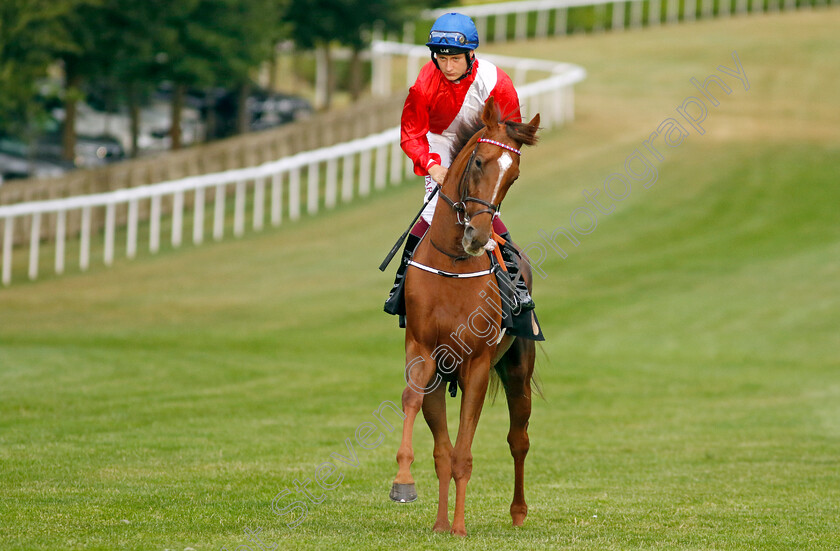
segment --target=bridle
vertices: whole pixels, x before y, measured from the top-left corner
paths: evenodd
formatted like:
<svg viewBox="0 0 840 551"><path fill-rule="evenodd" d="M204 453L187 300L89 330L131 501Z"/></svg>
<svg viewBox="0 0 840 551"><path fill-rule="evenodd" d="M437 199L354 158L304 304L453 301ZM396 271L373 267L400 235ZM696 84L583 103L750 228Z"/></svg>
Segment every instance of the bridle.
<svg viewBox="0 0 840 551"><path fill-rule="evenodd" d="M505 149L521 156L521 151L513 147L498 141L484 138L479 138L468 160L466 168L463 173L457 189L462 190L460 199L456 202L443 193L442 188L438 193L452 208L455 212L458 225L467 225L472 218L485 213L492 215L496 214L500 208L500 204L494 204L478 198L467 196L465 185L474 161L477 151L478 143L488 143ZM468 216L466 214L466 203L473 202L488 207Z"/></svg>

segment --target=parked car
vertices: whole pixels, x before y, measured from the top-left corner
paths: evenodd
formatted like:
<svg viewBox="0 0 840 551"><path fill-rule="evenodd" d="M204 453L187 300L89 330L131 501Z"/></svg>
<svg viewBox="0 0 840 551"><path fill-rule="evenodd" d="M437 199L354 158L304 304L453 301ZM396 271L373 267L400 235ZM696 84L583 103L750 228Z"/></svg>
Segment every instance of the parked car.
<svg viewBox="0 0 840 551"><path fill-rule="evenodd" d="M259 131L275 127L310 116L313 112L313 108L310 102L304 98L298 96L277 92L272 92L258 88L253 90L246 100L246 108L248 115L248 131ZM223 91L215 91L209 96L215 99L215 103L209 106L206 101L202 108L202 116L205 121L209 119L212 109L215 127L213 137L218 138L230 136L236 133L238 110L238 94L234 91Z"/></svg>
<svg viewBox="0 0 840 551"><path fill-rule="evenodd" d="M311 103L304 98L280 92L274 92L258 87L253 86L245 104L250 117L249 130L259 130L285 124L308 116L314 111ZM203 120L207 122L211 109L216 120L217 130L216 135L229 135L235 132L237 112L238 91L217 87L199 90L188 89L184 98L184 107L199 110ZM173 86L167 82L160 85L153 96L156 101L172 102Z"/></svg>
<svg viewBox="0 0 840 551"><path fill-rule="evenodd" d="M59 175L73 168L98 166L124 159L131 146L131 122L124 105L111 112L104 111L107 102L90 90L90 101L77 101L75 129L77 133L75 157L71 163L62 159L61 127L65 117L64 107L59 95L45 86L40 95L44 107L50 116L45 126L40 129L41 135L31 147L22 141L9 136L0 136L0 178L8 179ZM226 137L236 133L237 108L238 94L220 87L209 90L188 91L182 113L182 144L187 145L208 139ZM313 111L312 105L305 99L297 96L255 88L247 99L248 127L250 131L265 130L309 116ZM171 105L172 87L163 84L140 110L139 151L162 151L170 148ZM207 135L206 119L212 119L215 130L212 136Z"/></svg>
<svg viewBox="0 0 840 551"><path fill-rule="evenodd" d="M131 149L131 119L127 112L110 113L97 110L85 102L78 102L75 129L80 136L110 136L116 139L124 151ZM163 151L169 149L170 145L169 131L171 126L171 106L167 103L157 99L140 109L140 125L138 137L138 147L140 151ZM204 140L204 130L198 110L186 107L182 112L182 144L187 145ZM65 114L63 108L56 108L51 112L56 119L63 121Z"/></svg>
<svg viewBox="0 0 840 551"><path fill-rule="evenodd" d="M60 130L54 129L40 136L30 145L13 136L0 136L0 174L4 180L33 177L54 177L74 168L85 168L103 165L121 160L126 156L121 144L114 138L109 136L77 136L76 141L75 158L71 161L67 161L62 158L62 140Z"/></svg>
<svg viewBox="0 0 840 551"><path fill-rule="evenodd" d="M65 164L56 164L40 160L36 160L0 152L0 185L5 181L17 179L23 179L32 177L41 178L56 177L62 175L69 167Z"/></svg>
<svg viewBox="0 0 840 551"><path fill-rule="evenodd" d="M83 168L98 166L125 159L125 151L117 139L108 135L93 136L77 135L76 140L75 156L72 164L76 167ZM61 160L63 148L61 133L55 132L44 135L36 141L36 157L48 160Z"/></svg>
<svg viewBox="0 0 840 551"><path fill-rule="evenodd" d="M313 108L310 102L303 98L287 94L274 92L257 91L249 97L246 106L252 117L251 130L260 130L292 122L310 116L313 112Z"/></svg>

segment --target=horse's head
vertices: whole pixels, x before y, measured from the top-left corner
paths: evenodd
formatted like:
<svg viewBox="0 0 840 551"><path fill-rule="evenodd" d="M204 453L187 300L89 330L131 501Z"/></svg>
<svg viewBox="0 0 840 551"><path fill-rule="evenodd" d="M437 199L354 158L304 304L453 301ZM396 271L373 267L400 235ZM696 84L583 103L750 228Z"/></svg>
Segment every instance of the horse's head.
<svg viewBox="0 0 840 551"><path fill-rule="evenodd" d="M467 254L478 256L484 252L484 246L492 236L492 219L510 187L519 176L520 150L523 144L532 145L538 140L536 135L540 119L539 113L528 123L502 121L492 96L486 103L482 115L484 126L469 142L456 160L465 163L459 188L459 194L464 212L465 227L462 245Z"/></svg>

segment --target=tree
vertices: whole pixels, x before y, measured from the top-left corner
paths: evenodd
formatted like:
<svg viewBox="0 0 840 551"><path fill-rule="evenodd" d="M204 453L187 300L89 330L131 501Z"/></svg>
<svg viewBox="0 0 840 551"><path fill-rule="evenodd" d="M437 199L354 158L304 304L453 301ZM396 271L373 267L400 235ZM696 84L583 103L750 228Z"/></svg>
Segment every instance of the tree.
<svg viewBox="0 0 840 551"><path fill-rule="evenodd" d="M362 89L362 73L361 52L368 47L375 27L385 31L400 31L405 22L417 17L422 8L432 4L436 7L448 3L447 1L439 2L402 1L392 0L343 0L345 7L344 24L341 28L341 34L335 38L342 44L351 48L350 77L350 90L351 98L355 101L359 99Z"/></svg>
<svg viewBox="0 0 840 551"><path fill-rule="evenodd" d="M280 9L276 0L176 0L169 3L169 9L165 21L164 41L159 55L161 76L172 81L174 86L171 135L173 149L180 147L180 113L187 88L206 88L219 85L240 90L240 96L247 97L251 71L261 62L269 59L273 49L275 30L280 21ZM239 104L240 114L245 109L244 100Z"/></svg>
<svg viewBox="0 0 840 551"><path fill-rule="evenodd" d="M168 4L157 0L140 1L132 0L107 0L102 7L104 24L108 30L98 46L108 52L109 58L106 71L101 71L89 76L90 86L96 88L108 91L114 102L124 101L127 105L131 122L131 147L130 156L135 157L138 153L138 139L140 127L140 109L141 97L149 93L157 82L156 57L160 50L162 41L164 10Z"/></svg>
<svg viewBox="0 0 840 551"><path fill-rule="evenodd" d="M292 26L292 38L299 47L306 49L320 48L326 64L326 88L322 93L325 99L325 109L330 107L334 84L333 65L330 45L334 42L350 47L352 52L350 73L351 95L355 101L361 94L361 52L368 47L374 28L378 26L384 30L400 30L405 22L418 16L422 8L449 5L452 0L434 0L425 2L416 0L291 0L285 17Z"/></svg>
<svg viewBox="0 0 840 551"><path fill-rule="evenodd" d="M171 148L178 149L181 145L181 115L187 90L222 85L229 87L247 87L250 71L261 61L268 58L272 50L274 30L279 21L278 0L74 0L81 4L63 16L62 25L70 36L70 44L55 49L56 56L63 60L66 79L65 102L65 154L70 155L74 148L75 104L84 83L114 88L121 87L132 118L133 154L136 154L140 97L164 81L172 82Z"/></svg>
<svg viewBox="0 0 840 551"><path fill-rule="evenodd" d="M323 53L326 71L325 87L322 91L323 103L320 107L330 108L331 103L334 77L332 67L332 58L330 54L330 43L339 33L343 18L347 14L342 0L290 0L285 16L291 27L291 37L298 48L311 50L318 49Z"/></svg>
<svg viewBox="0 0 840 551"><path fill-rule="evenodd" d="M43 107L36 99L36 85L38 80L46 76L47 68L53 59L52 52L58 47L70 48L73 43L58 19L71 11L78 3L74 0L3 0L0 4L0 92L0 132L25 136L30 142L36 132L37 121L44 114Z"/></svg>
<svg viewBox="0 0 840 551"><path fill-rule="evenodd" d="M132 154L136 155L139 124L138 90L151 88L158 76L154 70L155 58L165 35L163 16L170 5L178 3L164 0L73 0L75 7L57 18L69 40L53 47L53 55L62 62L65 80L64 91L63 157L69 160L73 158L75 149L76 105L84 96L83 90L93 87L106 90L116 90L124 86L132 117Z"/></svg>

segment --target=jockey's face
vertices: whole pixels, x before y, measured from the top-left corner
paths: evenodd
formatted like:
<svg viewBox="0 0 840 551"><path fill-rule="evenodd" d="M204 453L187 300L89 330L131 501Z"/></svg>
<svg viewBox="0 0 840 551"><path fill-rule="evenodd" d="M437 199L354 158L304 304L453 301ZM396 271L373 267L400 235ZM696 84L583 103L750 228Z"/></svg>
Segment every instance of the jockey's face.
<svg viewBox="0 0 840 551"><path fill-rule="evenodd" d="M467 60L467 54L455 54L453 55L437 54L435 56L440 69L446 78L450 81L454 81L460 78L467 70L468 65Z"/></svg>

